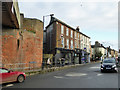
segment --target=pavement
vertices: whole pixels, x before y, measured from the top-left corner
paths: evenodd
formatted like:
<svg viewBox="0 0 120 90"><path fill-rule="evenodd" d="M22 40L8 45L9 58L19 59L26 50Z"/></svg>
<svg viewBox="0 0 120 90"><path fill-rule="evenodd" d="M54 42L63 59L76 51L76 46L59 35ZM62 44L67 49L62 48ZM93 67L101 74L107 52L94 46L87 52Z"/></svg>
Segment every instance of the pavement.
<svg viewBox="0 0 120 90"><path fill-rule="evenodd" d="M75 67L64 69L57 71L51 72L44 74L37 74L32 76L28 76L25 81L26 82L20 83L11 83L3 85L3 88L118 88L118 73L109 72L103 73L100 72L100 62L94 62L96 63L87 64Z"/></svg>
<svg viewBox="0 0 120 90"><path fill-rule="evenodd" d="M28 76L29 76L37 74L43 74L51 72L60 70L68 68L72 68L75 67L89 64L93 63L97 63L101 61L97 61L95 62L88 63L80 64L68 65L57 67L45 68L42 70L43 69L31 70L25 71L27 77Z"/></svg>

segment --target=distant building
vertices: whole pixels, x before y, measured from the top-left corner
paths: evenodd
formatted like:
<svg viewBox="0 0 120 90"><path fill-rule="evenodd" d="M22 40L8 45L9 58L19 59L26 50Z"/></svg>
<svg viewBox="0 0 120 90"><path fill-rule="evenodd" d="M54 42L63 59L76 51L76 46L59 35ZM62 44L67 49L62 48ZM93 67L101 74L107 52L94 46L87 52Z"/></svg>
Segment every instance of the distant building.
<svg viewBox="0 0 120 90"><path fill-rule="evenodd" d="M46 32L45 30L46 34L45 33L46 37L46 48L45 53L52 54L55 56L54 63L57 63L59 60L59 58L65 58L66 60L66 64L72 64L79 63L79 64L83 63L82 60L83 58L84 60L84 61L88 62L88 58L90 57L90 50L89 46L90 47L89 43L90 37L88 37L88 36L84 34L79 31L79 27L78 27L75 29L58 19L54 17L51 17L51 19L50 23L46 28Z"/></svg>
<svg viewBox="0 0 120 90"><path fill-rule="evenodd" d="M118 51L115 50L115 57L118 57Z"/></svg>
<svg viewBox="0 0 120 90"><path fill-rule="evenodd" d="M97 52L101 52L102 54L101 59L105 59L107 57L118 57L118 51L115 50L110 48L110 46L108 47L104 47L102 43L101 45L97 40L95 43L95 45L91 45L92 49L92 59L96 59L96 56L95 56Z"/></svg>
<svg viewBox="0 0 120 90"><path fill-rule="evenodd" d="M96 55L95 57L96 53L100 52L99 53L101 52L102 56L101 57L102 59L106 58L107 54L107 52L106 47L105 47L97 41L96 40L95 45L91 45L92 51L92 55L93 59L96 59Z"/></svg>

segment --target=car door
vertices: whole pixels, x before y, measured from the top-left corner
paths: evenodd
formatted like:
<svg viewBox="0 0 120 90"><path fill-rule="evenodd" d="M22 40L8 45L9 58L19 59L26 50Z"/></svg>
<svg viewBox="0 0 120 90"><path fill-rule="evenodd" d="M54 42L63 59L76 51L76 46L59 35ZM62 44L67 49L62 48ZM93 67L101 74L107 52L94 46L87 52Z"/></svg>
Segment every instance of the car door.
<svg viewBox="0 0 120 90"><path fill-rule="evenodd" d="M10 71L6 69L2 69L2 83L4 83L11 82L15 80L15 76L14 72L8 72Z"/></svg>
<svg viewBox="0 0 120 90"><path fill-rule="evenodd" d="M8 70L4 69L1 69L2 80L2 84L3 83L7 82L7 78L8 80L7 76Z"/></svg>
<svg viewBox="0 0 120 90"><path fill-rule="evenodd" d="M0 84L2 84L2 73L0 68Z"/></svg>

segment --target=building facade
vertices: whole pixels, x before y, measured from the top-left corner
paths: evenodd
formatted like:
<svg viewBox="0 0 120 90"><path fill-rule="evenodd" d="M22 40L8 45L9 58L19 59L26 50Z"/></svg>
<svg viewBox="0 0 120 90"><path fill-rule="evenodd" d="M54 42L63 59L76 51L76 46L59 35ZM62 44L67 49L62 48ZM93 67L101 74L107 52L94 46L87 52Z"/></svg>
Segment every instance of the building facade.
<svg viewBox="0 0 120 90"><path fill-rule="evenodd" d="M82 58L86 55L89 55L90 54L89 50L90 52L89 45L89 41L90 37L88 37L88 36L84 34L79 31L79 28L77 28L75 29L63 22L54 17L51 17L51 19L50 23L46 28L46 48L47 48L46 52L50 54L53 54L55 57L53 62L56 64L59 60L61 58L65 58L65 63L68 64L78 64L82 63ZM80 41L83 40L82 42ZM85 62L85 57L84 60ZM86 57L87 60L87 56Z"/></svg>
<svg viewBox="0 0 120 90"><path fill-rule="evenodd" d="M106 47L103 46L102 44L101 44L97 41L95 42L95 45L90 46L92 47L92 57L94 61L95 59L97 59L97 57L99 57L98 59L105 59L107 57L107 50ZM100 57L99 56L100 55ZM99 54L99 55L98 54ZM101 54L101 55L100 55Z"/></svg>

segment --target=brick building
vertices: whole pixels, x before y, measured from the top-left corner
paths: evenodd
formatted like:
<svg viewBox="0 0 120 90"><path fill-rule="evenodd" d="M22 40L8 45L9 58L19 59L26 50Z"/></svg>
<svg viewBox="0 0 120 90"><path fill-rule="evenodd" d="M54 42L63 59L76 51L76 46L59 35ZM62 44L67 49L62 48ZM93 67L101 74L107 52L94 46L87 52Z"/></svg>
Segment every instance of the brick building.
<svg viewBox="0 0 120 90"><path fill-rule="evenodd" d="M81 60L82 56L88 56L90 54L89 51L89 41L90 37L88 37L88 36L84 34L79 31L79 28L77 28L75 29L63 22L54 17L51 17L51 20L49 24L46 28L45 34L46 36L46 48L45 53L52 54L54 54L52 55L56 57L52 60L55 60L52 62L56 63L58 62L60 58L64 58L66 59L65 63L68 64L82 63ZM85 40L81 43L81 39L81 37L82 38ZM82 44L86 45L81 47L81 45Z"/></svg>
<svg viewBox="0 0 120 90"><path fill-rule="evenodd" d="M42 64L43 52L43 22L37 19L25 18L24 19L24 15L19 13L19 9L18 6L16 6L18 11L14 8L14 13L12 13L12 7L13 3L16 3L16 4L13 5L17 5L17 3L18 2L4 2L6 3L2 4L2 18L4 21L2 23L2 48L1 46L2 54L2 65L7 68L16 69L18 70L23 69L29 69L30 67L39 68L40 68ZM6 4L10 4L9 7L10 9L7 8L8 5ZM17 19L18 17L19 16L19 19ZM17 14L18 16L16 16ZM18 23L19 22L21 23Z"/></svg>

